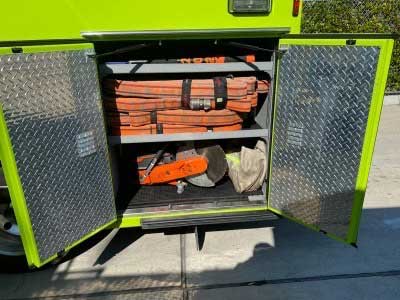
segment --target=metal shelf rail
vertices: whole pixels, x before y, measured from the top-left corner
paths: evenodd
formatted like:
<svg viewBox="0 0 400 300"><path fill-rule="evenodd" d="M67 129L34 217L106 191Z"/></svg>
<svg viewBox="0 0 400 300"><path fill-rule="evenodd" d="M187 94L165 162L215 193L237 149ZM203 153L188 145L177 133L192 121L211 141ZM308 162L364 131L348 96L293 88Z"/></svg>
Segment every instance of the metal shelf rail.
<svg viewBox="0 0 400 300"><path fill-rule="evenodd" d="M261 129L244 129L236 131L216 132L192 133L161 134L131 135L133 136L109 136L108 139L110 145L123 144L141 143L164 142L186 141L201 140L211 140L252 138L257 137L268 138L269 134L269 130L260 128Z"/></svg>
<svg viewBox="0 0 400 300"><path fill-rule="evenodd" d="M238 62L215 64L176 64L158 63L152 64L145 61L140 63L108 62L99 65L99 71L102 77L113 74L146 74L169 73L208 73L231 72L267 72L272 73L273 67L273 63L269 61L248 63L250 62Z"/></svg>

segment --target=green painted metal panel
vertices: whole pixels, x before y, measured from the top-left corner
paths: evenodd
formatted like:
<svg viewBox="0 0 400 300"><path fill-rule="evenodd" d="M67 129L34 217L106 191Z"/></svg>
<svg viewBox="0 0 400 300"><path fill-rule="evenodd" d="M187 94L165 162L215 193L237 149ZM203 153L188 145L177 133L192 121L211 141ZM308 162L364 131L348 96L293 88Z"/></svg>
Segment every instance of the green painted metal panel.
<svg viewBox="0 0 400 300"><path fill-rule="evenodd" d="M78 44L24 47L24 53L10 54L9 48L4 49L0 48L0 64L2 68L0 98L1 107L0 112L0 156L27 259L29 265L39 267L56 258L58 252L70 249L115 222L116 214L103 117L100 107L100 99L96 63L86 55L93 50L93 44ZM29 81L29 89L21 92ZM92 148L90 141L92 137L95 141Z"/></svg>
<svg viewBox="0 0 400 300"><path fill-rule="evenodd" d="M169 1L161 0L146 1L118 0L114 1L76 0L53 1L47 0L35 1L23 0L18 2L12 1L3 1L0 16L0 41L26 41L72 39L81 39L81 32L106 31L144 31L209 29L282 28L290 28L291 33L299 33L301 16L293 17L292 12L293 0L286 0L272 1L272 9L270 13L265 15L261 14L255 15L233 15L228 12L228 0L213 0L191 1L173 0Z"/></svg>
<svg viewBox="0 0 400 300"><path fill-rule="evenodd" d="M355 246L357 239L357 235L378 126L393 45L393 40L376 38L364 39L348 40L352 38L347 34L345 39L316 39L303 39L296 36L296 39L281 39L280 44L281 49L288 48L292 56L303 63L297 64L296 60L279 60L278 65L278 76L275 100L270 177L271 181L269 191L268 206L270 210L317 231L321 231L335 239ZM282 127L282 115L288 112L287 101L302 108L297 113L305 117L295 118L297 123L293 125L289 122ZM295 195L288 203L280 193L286 194L284 184L294 178L296 182L291 188L291 193ZM288 63L300 67L301 77L288 77L287 68ZM302 155L310 146L308 142L314 142L319 148L313 149L313 154L307 157L308 161L304 162ZM282 169L282 164L276 163L284 156L291 162ZM289 98L278 94L284 91L292 94ZM286 80L281 79L292 79L292 84ZM301 80L301 88L296 84ZM307 110L307 105L315 110ZM283 128L287 136L282 136ZM282 187L275 186L278 181ZM285 177L281 181L278 176ZM302 55L296 56L296 51ZM315 76L311 80L308 76Z"/></svg>
<svg viewBox="0 0 400 300"><path fill-rule="evenodd" d="M0 55L13 54L13 49L15 50L21 48L24 54L31 53L49 52L56 51L81 50L89 49L94 52L93 46L91 43L81 43L77 44L65 44L45 45L25 46L25 45L17 47L0 47Z"/></svg>
<svg viewBox="0 0 400 300"><path fill-rule="evenodd" d="M350 226L346 240L349 243L355 244L357 241L358 233L361 217L363 202L367 187L369 173L370 171L376 138L378 130L386 84L390 65L393 48L394 44L394 40L361 40L358 45L373 46L378 44L381 49L381 53L378 64L377 71L371 103L370 113L366 130L360 165L356 183L356 190L353 207Z"/></svg>

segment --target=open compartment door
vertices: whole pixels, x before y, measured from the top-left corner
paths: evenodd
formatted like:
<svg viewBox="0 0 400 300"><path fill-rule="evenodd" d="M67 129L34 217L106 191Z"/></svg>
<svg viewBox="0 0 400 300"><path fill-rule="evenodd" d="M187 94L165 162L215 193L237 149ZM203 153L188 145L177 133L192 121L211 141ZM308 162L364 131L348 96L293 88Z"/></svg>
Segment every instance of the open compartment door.
<svg viewBox="0 0 400 300"><path fill-rule="evenodd" d="M93 52L91 44L42 46L0 49L0 137L1 141L0 156L25 251L29 265L38 267L50 261L85 239L109 225L116 220L116 214L105 128L101 104L96 62L87 55Z"/></svg>
<svg viewBox="0 0 400 300"><path fill-rule="evenodd" d="M280 41L280 49L284 52L279 60L278 65L271 158L271 168L268 207L272 211L327 234L334 238L356 245L357 236L362 208L379 120L393 44L393 40L373 39L366 40L346 39L309 39L285 39Z"/></svg>

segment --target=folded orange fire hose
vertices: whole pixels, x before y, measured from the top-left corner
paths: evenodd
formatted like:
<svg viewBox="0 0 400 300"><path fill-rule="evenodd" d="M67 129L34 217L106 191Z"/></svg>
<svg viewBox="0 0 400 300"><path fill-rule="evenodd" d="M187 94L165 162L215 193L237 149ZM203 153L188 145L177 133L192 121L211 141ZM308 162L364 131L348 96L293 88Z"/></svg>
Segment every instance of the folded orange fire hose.
<svg viewBox="0 0 400 300"><path fill-rule="evenodd" d="M213 79L176 80L146 81L135 81L111 79L107 79L103 81L103 86L106 91L119 96L125 96L149 98L178 97L182 97L186 88L190 98L203 99L215 99L215 86L217 81ZM222 77L217 77L224 81L227 99L241 99L247 96L249 89L249 93L253 93L255 90L255 84L256 80L238 79L234 79Z"/></svg>
<svg viewBox="0 0 400 300"><path fill-rule="evenodd" d="M108 113L107 115L110 126L139 126L151 124L172 124L179 125L202 126L223 126L237 124L243 122L242 118L235 112L226 109L222 110L202 111L178 110L154 111L152 112L138 112L116 113Z"/></svg>
<svg viewBox="0 0 400 300"><path fill-rule="evenodd" d="M118 97L114 98L107 96L103 97L105 107L110 111L126 112L137 111L150 111L161 110L178 109L182 108L182 103L180 98L149 98L127 97ZM224 108L238 112L250 112L252 108L256 106L258 97L256 92L252 94L248 95L244 98L237 100L227 100L226 107ZM204 106L205 101L203 100L203 105L200 109L208 110L212 110L216 109L216 105L215 100L208 100L208 107ZM202 101L200 100L192 99L189 105L191 107L195 106L197 102ZM200 106L200 102L199 104L196 106Z"/></svg>
<svg viewBox="0 0 400 300"><path fill-rule="evenodd" d="M257 83L257 92L260 93L268 93L269 91L270 86L270 82L267 80L258 80Z"/></svg>
<svg viewBox="0 0 400 300"><path fill-rule="evenodd" d="M120 96L127 96L149 98L176 97L182 96L182 88L185 83L185 80L171 80L149 81L138 81L111 79L105 79L103 86L107 92ZM244 98L246 94L252 94L256 91L261 92L267 92L269 87L269 81L265 80L258 80L253 76L245 77L226 78L227 86L227 97L230 99L235 100ZM191 81L191 98L197 98L212 99L214 96L214 91L215 79L196 79Z"/></svg>
<svg viewBox="0 0 400 300"><path fill-rule="evenodd" d="M218 99L216 95L215 79L211 80L201 80L202 84L207 83L210 94L203 94L203 98L199 99L194 96L193 91L195 88L193 84L201 81L179 81L175 80L157 81L160 87L155 87L156 81L139 81L141 82L109 80L107 82L108 86L113 85L115 90L107 90L116 96L111 97L109 96L104 97L106 106L109 110L122 111L147 111L184 108L185 109L199 110L222 109L224 108L240 112L250 112L252 107L257 106L256 78L252 76L250 77L237 77L233 79L225 78L226 88L223 82L220 91L221 97L227 97L221 101L226 103L217 103ZM228 96L229 91L223 91L228 88L228 84L229 80L234 81L240 84L246 84L247 90L246 96L238 99L231 99ZM180 85L177 89L174 96L167 97L163 96L167 91L165 87L177 86L178 81ZM146 86L148 93L144 99L141 91L136 96L135 83L142 86L142 88ZM267 92L269 87L268 81L257 81L261 84L259 88L260 92ZM124 86L132 89L131 95L128 96L122 91ZM181 98L177 97L180 92ZM149 97L150 94L155 97Z"/></svg>
<svg viewBox="0 0 400 300"><path fill-rule="evenodd" d="M234 78L216 77L212 79L194 80L132 81L109 79L105 80L105 90L115 96L104 96L104 102L108 112L107 117L113 135L128 135L166 133L197 132L241 130L243 119L235 112L250 112L252 107L256 107L258 100L258 92L265 93L269 91L269 82L265 80L258 80L253 76L248 77L238 77Z"/></svg>

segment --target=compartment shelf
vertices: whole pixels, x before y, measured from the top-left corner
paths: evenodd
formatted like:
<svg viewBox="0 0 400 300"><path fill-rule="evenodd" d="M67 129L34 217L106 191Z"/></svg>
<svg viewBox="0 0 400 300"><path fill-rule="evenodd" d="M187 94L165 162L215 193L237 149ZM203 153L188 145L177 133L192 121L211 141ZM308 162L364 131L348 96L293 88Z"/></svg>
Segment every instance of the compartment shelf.
<svg viewBox="0 0 400 300"><path fill-rule="evenodd" d="M199 140L216 140L240 138L252 138L256 137L269 138L269 130L261 128L254 129L253 127L249 129L244 129L236 131L215 132L193 133L162 134L135 135L129 136L108 136L109 145L142 143L163 142L188 141Z"/></svg>
<svg viewBox="0 0 400 300"><path fill-rule="evenodd" d="M145 61L142 63L121 63L107 62L99 65L99 73L103 76L114 74L146 74L169 73L207 73L230 72L240 72L263 71L272 73L273 69L273 62L269 61L255 62L252 63L248 62L238 62L215 64L191 64L159 63L152 64Z"/></svg>

